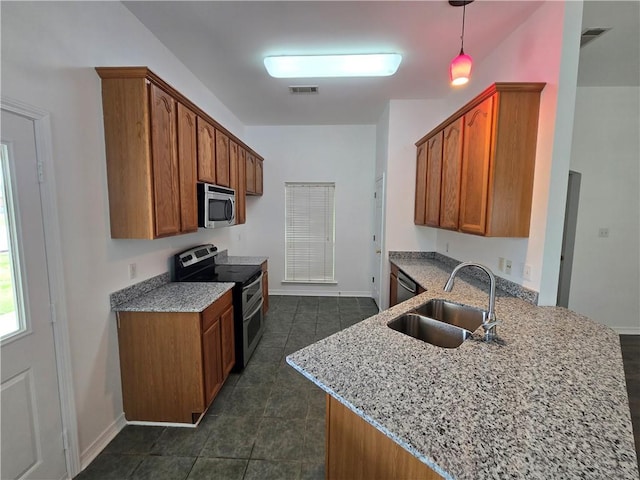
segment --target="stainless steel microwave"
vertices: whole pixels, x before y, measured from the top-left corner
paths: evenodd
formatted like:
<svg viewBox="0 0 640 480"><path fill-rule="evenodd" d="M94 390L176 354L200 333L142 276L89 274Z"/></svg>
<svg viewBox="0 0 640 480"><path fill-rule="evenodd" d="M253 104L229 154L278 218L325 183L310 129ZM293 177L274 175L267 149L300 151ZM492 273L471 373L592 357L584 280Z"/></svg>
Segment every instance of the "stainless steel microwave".
<svg viewBox="0 0 640 480"><path fill-rule="evenodd" d="M235 225L236 221L236 207L235 190L228 188L205 183L197 183L198 201L198 223L199 227L208 228L216 228Z"/></svg>

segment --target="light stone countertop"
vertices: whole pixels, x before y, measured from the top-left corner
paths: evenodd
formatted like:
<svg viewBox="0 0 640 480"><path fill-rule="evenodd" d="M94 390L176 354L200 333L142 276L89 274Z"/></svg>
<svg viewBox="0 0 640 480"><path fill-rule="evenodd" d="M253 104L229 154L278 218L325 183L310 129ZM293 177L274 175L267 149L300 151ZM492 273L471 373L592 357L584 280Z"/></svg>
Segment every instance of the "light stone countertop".
<svg viewBox="0 0 640 480"><path fill-rule="evenodd" d="M288 356L287 363L447 479L474 480L515 478L528 480L573 479L639 479L619 338L614 331L583 316L560 307L539 307L514 297L499 295L496 302L499 342L482 342L482 328L456 349L442 349L387 328L389 321L433 298L441 298L486 309L488 295L458 276L452 293L442 291L449 274L434 260L392 260L428 291Z"/></svg>
<svg viewBox="0 0 640 480"><path fill-rule="evenodd" d="M269 259L265 256L230 256L226 255L218 255L216 258L216 264L225 265L260 265Z"/></svg>
<svg viewBox="0 0 640 480"><path fill-rule="evenodd" d="M132 300L113 307L113 311L144 312L201 312L218 299L225 293L233 288L234 283L212 282L176 282L168 283L137 297Z"/></svg>

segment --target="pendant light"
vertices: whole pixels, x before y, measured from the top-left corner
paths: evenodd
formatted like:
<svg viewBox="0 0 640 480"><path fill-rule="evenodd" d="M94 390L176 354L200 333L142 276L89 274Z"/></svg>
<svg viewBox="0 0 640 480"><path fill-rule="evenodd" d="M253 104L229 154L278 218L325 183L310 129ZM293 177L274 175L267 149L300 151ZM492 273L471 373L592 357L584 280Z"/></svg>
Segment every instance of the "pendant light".
<svg viewBox="0 0 640 480"><path fill-rule="evenodd" d="M463 15L461 39L461 46L460 53L451 62L449 69L450 77L450 81L453 86L459 86L468 83L471 75L472 65L472 57L464 53L464 31L465 19L466 5L474 0L449 0L450 5L458 7L463 6Z"/></svg>

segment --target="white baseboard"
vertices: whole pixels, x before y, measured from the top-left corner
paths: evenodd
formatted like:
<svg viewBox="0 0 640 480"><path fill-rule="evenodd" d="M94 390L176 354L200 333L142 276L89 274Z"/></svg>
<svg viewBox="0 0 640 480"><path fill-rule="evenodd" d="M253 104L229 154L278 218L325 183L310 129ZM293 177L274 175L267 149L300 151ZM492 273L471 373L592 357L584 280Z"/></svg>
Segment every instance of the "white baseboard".
<svg viewBox="0 0 640 480"><path fill-rule="evenodd" d="M635 328L625 327L618 327L612 326L614 327L610 327L620 335L640 335L640 327Z"/></svg>
<svg viewBox="0 0 640 480"><path fill-rule="evenodd" d="M312 296L335 297L364 297L371 298L372 294L370 291L333 291L310 289L290 289L282 290L270 288L269 295L296 296Z"/></svg>
<svg viewBox="0 0 640 480"><path fill-rule="evenodd" d="M123 412L112 424L107 427L90 446L82 452L80 458L81 466L81 470L83 470L100 454L109 443L127 424L124 414Z"/></svg>

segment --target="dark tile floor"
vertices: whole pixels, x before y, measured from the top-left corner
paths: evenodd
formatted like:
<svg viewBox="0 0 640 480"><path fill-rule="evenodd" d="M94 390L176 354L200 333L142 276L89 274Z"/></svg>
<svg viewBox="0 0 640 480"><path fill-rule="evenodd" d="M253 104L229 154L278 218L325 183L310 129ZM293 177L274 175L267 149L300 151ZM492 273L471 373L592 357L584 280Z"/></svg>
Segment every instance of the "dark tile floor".
<svg viewBox="0 0 640 480"><path fill-rule="evenodd" d="M324 392L291 368L284 360L286 355L377 313L377 308L372 299L366 298L270 296L270 308L266 321L266 332L245 370L229 377L197 429L185 428L126 426L106 448L76 479L80 480L139 479L159 480L252 479L267 480L324 479L325 435L324 431L325 411Z"/></svg>
<svg viewBox="0 0 640 480"><path fill-rule="evenodd" d="M247 367L241 374L231 374L197 429L182 428L127 426L87 468L75 478L79 480L107 480L144 479L155 480L254 479L265 480L324 479L324 418L325 412L324 393L286 364L284 356L377 313L377 308L370 298L302 297L270 296L270 308L267 318L267 330ZM640 465L640 336L622 336L621 342L636 448Z"/></svg>
<svg viewBox="0 0 640 480"><path fill-rule="evenodd" d="M638 465L640 469L640 335L621 335L620 338L628 394L635 442Z"/></svg>

